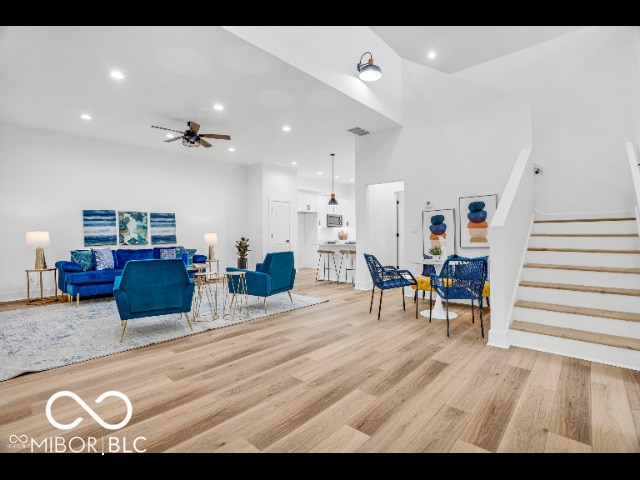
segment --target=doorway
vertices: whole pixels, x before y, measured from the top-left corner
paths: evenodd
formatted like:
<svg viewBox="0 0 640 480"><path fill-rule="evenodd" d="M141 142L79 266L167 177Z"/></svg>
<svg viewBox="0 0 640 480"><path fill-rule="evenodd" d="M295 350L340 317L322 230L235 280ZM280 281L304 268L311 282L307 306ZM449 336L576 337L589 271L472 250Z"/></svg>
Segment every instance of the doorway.
<svg viewBox="0 0 640 480"><path fill-rule="evenodd" d="M291 245L290 236L291 219L290 218L290 201L273 200L269 200L269 247L268 252L288 251L292 249Z"/></svg>

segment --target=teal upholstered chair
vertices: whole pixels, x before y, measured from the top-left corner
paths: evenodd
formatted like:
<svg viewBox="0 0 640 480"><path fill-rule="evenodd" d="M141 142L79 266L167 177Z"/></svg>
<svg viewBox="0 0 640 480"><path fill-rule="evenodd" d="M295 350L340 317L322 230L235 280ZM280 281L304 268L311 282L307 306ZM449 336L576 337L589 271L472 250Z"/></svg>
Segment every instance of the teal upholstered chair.
<svg viewBox="0 0 640 480"><path fill-rule="evenodd" d="M227 267L225 271L244 271L246 274L246 282L247 294L255 296L264 297L264 307L266 312L267 297L280 293L287 292L292 302L291 291L293 288L296 275L296 270L294 267L294 258L292 250L291 251L277 252L267 253L263 262L256 265L255 271L246 269L240 269L232 267ZM238 293L237 279L229 276L228 283L229 292Z"/></svg>
<svg viewBox="0 0 640 480"><path fill-rule="evenodd" d="M127 262L121 275L115 278L113 292L122 324L121 343L129 319L178 313L184 313L191 330L192 328L189 313L191 309L194 290L195 286L193 280L189 278L184 262L180 259L150 259L148 260L131 260Z"/></svg>

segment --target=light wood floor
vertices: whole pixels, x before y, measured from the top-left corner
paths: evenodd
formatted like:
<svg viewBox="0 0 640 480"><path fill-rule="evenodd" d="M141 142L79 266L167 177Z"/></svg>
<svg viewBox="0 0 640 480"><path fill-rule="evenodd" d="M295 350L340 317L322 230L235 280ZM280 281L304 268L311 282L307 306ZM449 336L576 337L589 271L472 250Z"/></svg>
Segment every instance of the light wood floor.
<svg viewBox="0 0 640 480"><path fill-rule="evenodd" d="M503 349L491 347L481 338L478 320L472 325L469 306L451 307L460 316L451 323L451 338L447 338L445 320L416 319L413 301L407 296L407 308L404 312L399 290L384 291L381 321L376 319L379 290L375 296L373 313L369 313L371 292L355 290L350 284L315 283L315 269L300 270L294 293L329 298L327 303L44 372L30 373L0 383L0 451L27 452L9 441L10 435L24 435L37 440L60 437L78 452L92 438L98 439L97 451L194 452L579 452L640 452L640 372L518 348ZM107 391L120 391L130 399L133 411L130 421L120 430L103 429L75 400L63 396L54 402L51 415L63 425L81 416L83 422L69 431L53 427L45 415L48 398L62 390L76 393L106 422L117 425L126 415L123 401L113 396L96 405L97 397ZM489 331L491 313L485 308L485 331ZM18 307L14 303L1 306L5 309Z"/></svg>

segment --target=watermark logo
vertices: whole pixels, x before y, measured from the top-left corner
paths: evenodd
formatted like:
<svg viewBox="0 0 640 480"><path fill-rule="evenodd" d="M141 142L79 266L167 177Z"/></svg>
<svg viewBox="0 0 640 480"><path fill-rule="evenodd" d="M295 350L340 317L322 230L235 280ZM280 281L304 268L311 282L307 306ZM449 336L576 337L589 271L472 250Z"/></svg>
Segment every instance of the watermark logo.
<svg viewBox="0 0 640 480"><path fill-rule="evenodd" d="M132 440L125 437L112 436L100 437L63 437L55 436L38 439L24 434L11 434L9 438L9 449L28 449L32 452L59 453L142 453L147 451L141 445L147 438L142 436L136 437ZM70 397L92 418L102 427L109 430L116 430L125 427L132 417L133 409L131 402L127 396L117 391L108 391L102 394L94 401L97 405L107 398L116 397L123 401L126 408L126 413L124 419L118 423L112 424L104 421L86 402L73 392L69 391L59 391L50 397L46 404L45 414L51 425L58 429L68 431L79 425L85 418L81 416L77 418L71 423L63 424L57 421L53 416L52 409L54 402L61 397Z"/></svg>
<svg viewBox="0 0 640 480"><path fill-rule="evenodd" d="M79 417L69 424L65 425L58 422L54 419L51 413L51 407L55 400L64 396L72 398L98 423L104 428L111 430L116 430L125 426L129 421L132 415L133 411L132 405L127 396L120 392L116 391L108 391L100 395L94 402L100 404L105 398L112 397L117 397L123 400L127 408L127 413L124 419L117 424L113 425L104 422L76 393L69 391L60 391L50 397L46 405L46 416L50 423L55 427L62 430L68 430L74 428L83 421L83 417Z"/></svg>

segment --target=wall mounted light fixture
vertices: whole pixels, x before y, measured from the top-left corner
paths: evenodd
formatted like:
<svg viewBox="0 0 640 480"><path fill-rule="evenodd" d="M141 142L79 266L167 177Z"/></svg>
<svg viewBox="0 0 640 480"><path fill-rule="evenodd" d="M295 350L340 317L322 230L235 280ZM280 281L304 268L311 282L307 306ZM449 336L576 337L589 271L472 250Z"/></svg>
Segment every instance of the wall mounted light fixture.
<svg viewBox="0 0 640 480"><path fill-rule="evenodd" d="M381 78L382 75L381 68L373 63L372 53L366 51L361 57L360 62L356 65L359 72L359 78L364 81L375 81ZM370 57L367 63L362 63L363 57L368 54Z"/></svg>

